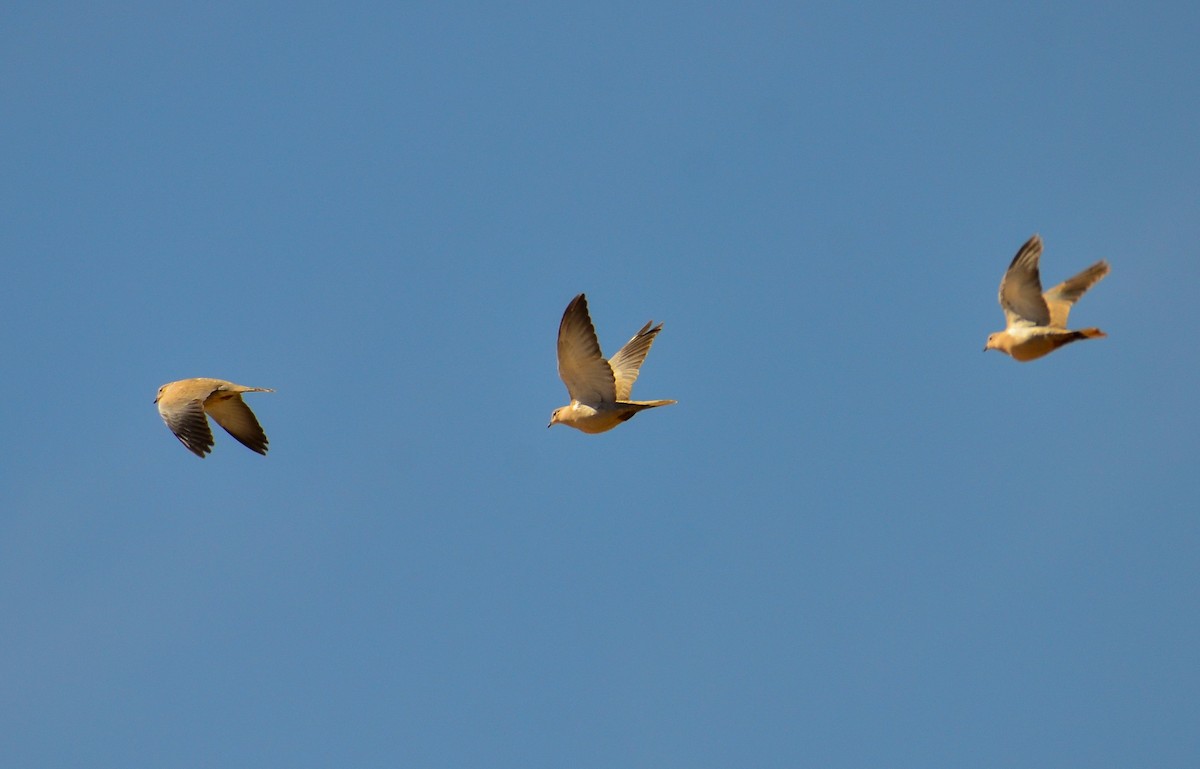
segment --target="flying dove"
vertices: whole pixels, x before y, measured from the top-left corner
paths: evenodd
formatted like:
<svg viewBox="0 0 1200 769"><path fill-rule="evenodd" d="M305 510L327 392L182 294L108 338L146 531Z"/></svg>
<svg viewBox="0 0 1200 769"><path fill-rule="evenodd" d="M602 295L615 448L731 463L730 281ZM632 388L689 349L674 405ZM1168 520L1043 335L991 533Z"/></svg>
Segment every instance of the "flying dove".
<svg viewBox="0 0 1200 769"><path fill-rule="evenodd" d="M1107 336L1098 328L1092 327L1079 330L1068 330L1066 326L1068 315L1074 303L1093 285L1109 273L1109 265L1102 260L1043 293L1039 273L1039 260L1043 247L1041 238L1036 233L1018 251L1000 284L999 301L1006 316L1006 329L989 335L984 350L996 349L1022 363L1042 357L1067 344L1079 340Z"/></svg>
<svg viewBox="0 0 1200 769"><path fill-rule="evenodd" d="M186 448L202 458L211 451L214 441L206 417L206 413L239 442L253 451L265 455L268 448L268 439L256 418L240 395L247 392L274 392L270 389L248 387L217 379L207 378L193 378L168 383L159 388L155 401L159 412L165 423Z"/></svg>
<svg viewBox="0 0 1200 769"><path fill-rule="evenodd" d="M656 336L662 330L662 324L652 327L651 320L608 361L603 358L594 327L589 315L586 297L581 293L572 300L564 312L558 334L558 361L559 373L568 390L572 402L553 411L548 427L561 423L590 434L605 432L630 419L639 411L655 407L676 404L676 400L629 401L632 386Z"/></svg>

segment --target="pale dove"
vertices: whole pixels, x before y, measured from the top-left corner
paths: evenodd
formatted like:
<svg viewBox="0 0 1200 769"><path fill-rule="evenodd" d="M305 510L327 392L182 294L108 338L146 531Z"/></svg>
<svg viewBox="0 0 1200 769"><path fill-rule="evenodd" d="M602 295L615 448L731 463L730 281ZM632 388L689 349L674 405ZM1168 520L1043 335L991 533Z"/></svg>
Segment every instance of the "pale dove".
<svg viewBox="0 0 1200 769"><path fill-rule="evenodd" d="M653 327L650 321L609 360L604 360L589 313L585 295L581 293L573 299L564 312L558 335L558 360L559 372L571 398L570 404L554 410L548 427L560 423L591 434L604 432L631 418L640 410L674 404L675 400L635 401L628 400L641 366L663 324Z"/></svg>
<svg viewBox="0 0 1200 769"><path fill-rule="evenodd" d="M217 379L207 378L192 378L169 383L159 388L155 401L162 419L184 446L201 458L211 451L214 441L206 417L206 413L238 441L253 451L265 455L268 448L268 439L253 413L240 396L247 392L274 392L270 389L248 387Z"/></svg>
<svg viewBox="0 0 1200 769"><path fill-rule="evenodd" d="M1105 337L1105 333L1098 328L1092 327L1079 330L1068 330L1066 326L1068 315L1074 303L1093 285L1109 273L1109 265L1103 259L1047 291L1042 292L1038 265L1043 246L1040 238L1036 233L1018 251L1000 284L999 301L1005 313L1007 327L1004 331L993 333L988 337L984 351L996 349L1021 362L1027 362L1046 355L1062 346L1081 339Z"/></svg>

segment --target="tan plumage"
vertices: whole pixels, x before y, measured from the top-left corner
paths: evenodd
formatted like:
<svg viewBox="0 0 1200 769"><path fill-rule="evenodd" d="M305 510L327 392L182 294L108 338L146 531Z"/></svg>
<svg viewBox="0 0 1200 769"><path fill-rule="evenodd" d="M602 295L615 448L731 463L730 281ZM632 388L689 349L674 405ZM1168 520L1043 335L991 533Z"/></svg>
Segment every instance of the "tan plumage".
<svg viewBox="0 0 1200 769"><path fill-rule="evenodd" d="M1074 331L1065 328L1072 305L1093 285L1109 273L1108 262L1100 261L1043 293L1041 288L1039 261L1043 246L1040 236L1035 234L1022 246L1013 259L1000 285L999 300L1006 317L1006 330L989 335L984 350L996 349L1022 362L1034 360L1074 341L1107 336L1098 328L1092 327Z"/></svg>
<svg viewBox="0 0 1200 769"><path fill-rule="evenodd" d="M573 427L587 433L600 433L611 429L640 411L650 408L674 404L675 400L629 401L633 384L656 336L662 330L662 324L652 327L653 321L647 323L609 361L603 358L584 294L579 294L568 305L561 320L558 338L558 359L560 376L567 387L571 403L553 411L549 426L559 423Z"/></svg>
<svg viewBox="0 0 1200 769"><path fill-rule="evenodd" d="M172 382L161 386L155 399L160 415L169 428L186 448L202 458L211 451L214 441L206 416L210 416L234 438L253 451L265 455L268 449L268 439L253 413L243 401L241 394L248 392L274 392L270 389L249 387L218 379L206 378L193 378Z"/></svg>

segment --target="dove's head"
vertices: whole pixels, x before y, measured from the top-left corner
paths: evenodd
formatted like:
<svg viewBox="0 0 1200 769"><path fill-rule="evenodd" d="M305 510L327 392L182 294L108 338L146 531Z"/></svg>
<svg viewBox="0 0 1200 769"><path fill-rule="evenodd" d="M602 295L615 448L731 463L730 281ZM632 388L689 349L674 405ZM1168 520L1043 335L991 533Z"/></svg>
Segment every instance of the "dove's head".
<svg viewBox="0 0 1200 769"><path fill-rule="evenodd" d="M989 335L986 342L985 347L982 351L986 351L994 349L1004 351L1003 341L1007 336L1005 332L996 332Z"/></svg>
<svg viewBox="0 0 1200 769"><path fill-rule="evenodd" d="M547 426L548 428L561 421L560 417L562 413L567 407L561 407L554 410L552 414L549 422Z"/></svg>
<svg viewBox="0 0 1200 769"><path fill-rule="evenodd" d="M164 391L166 390L170 383L165 384L159 388L153 403L158 403L163 395Z"/></svg>

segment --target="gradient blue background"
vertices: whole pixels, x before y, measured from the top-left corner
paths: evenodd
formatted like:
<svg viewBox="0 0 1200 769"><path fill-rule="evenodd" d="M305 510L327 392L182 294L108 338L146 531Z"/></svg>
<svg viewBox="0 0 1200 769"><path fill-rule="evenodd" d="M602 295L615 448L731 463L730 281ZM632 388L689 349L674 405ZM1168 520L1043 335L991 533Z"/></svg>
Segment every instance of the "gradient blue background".
<svg viewBox="0 0 1200 769"><path fill-rule="evenodd" d="M0 13L0 337L6 394L0 401L0 764L10 767L1194 767L1200 764L1200 489L1196 398L1200 220L1200 15L1194 3L820 4L179 4L8 3ZM597 437L545 424L567 395L556 373L554 335L564 306L586 290L604 351L612 353L648 319L666 322L633 394L680 401ZM1003 322L995 288L1017 247L1041 232L1047 286L1104 257L1114 269L1077 307L1071 322L1110 333L1028 365L980 349ZM278 390L247 397L272 441L264 459L216 429L216 452L201 462L170 436L151 402L160 383L198 375Z"/></svg>

